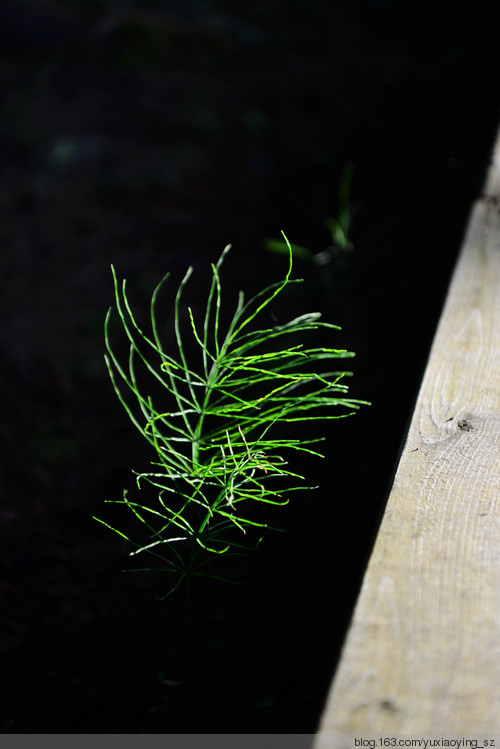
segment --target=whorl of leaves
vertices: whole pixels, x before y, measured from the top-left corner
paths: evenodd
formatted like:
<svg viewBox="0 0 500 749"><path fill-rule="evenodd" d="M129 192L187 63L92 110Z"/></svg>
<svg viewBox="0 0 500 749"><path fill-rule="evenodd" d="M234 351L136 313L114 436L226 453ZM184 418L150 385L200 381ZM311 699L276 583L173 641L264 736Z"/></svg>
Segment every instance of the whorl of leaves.
<svg viewBox="0 0 500 749"><path fill-rule="evenodd" d="M142 534L137 541L99 518L95 518L134 545L131 555L150 554L161 561L154 569L171 573L167 596L191 575L220 578L211 563L222 555L241 554L258 545L268 524L255 511L258 505L285 505L291 492L304 488L303 477L291 471L283 456L301 451L324 457L310 446L321 440L272 436L278 424L330 419L349 415L364 402L348 398L344 371L311 371L312 365L354 355L344 350L308 347L295 341L320 328L338 330L337 326L321 321L319 312L302 315L285 324L259 329L255 325L256 317L292 282L292 250L285 236L289 252L289 264L285 279L266 288L247 302L240 291L236 309L225 331L221 329L221 265L231 246L227 246L214 266L203 320L196 320L188 307L189 324L181 331L181 300L193 268L189 269L179 286L174 302L173 351L167 349L160 338L156 314L157 298L168 275L155 287L150 306L151 331L147 334L140 327L128 301L125 280L120 285L113 267L116 309L130 346L127 366L119 362L110 344L110 308L105 321L106 362L115 392L135 426L150 444L155 456L150 472L136 473L138 490L146 483L155 487L155 501L131 500L124 491L123 499L109 501L124 505L137 517ZM139 365L160 384L161 404L140 390L136 373ZM188 359L186 340L190 336L189 349L198 348L196 363Z"/></svg>

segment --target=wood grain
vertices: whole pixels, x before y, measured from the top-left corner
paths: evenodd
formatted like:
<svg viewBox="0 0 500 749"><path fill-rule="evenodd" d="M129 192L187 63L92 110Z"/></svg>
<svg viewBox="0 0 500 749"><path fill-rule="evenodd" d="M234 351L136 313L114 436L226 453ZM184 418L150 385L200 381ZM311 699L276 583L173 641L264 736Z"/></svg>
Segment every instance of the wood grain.
<svg viewBox="0 0 500 749"><path fill-rule="evenodd" d="M337 672L325 707L316 742L319 748L328 735L396 736L500 733L500 137L482 196L474 206L438 327L406 440L377 539L366 572Z"/></svg>

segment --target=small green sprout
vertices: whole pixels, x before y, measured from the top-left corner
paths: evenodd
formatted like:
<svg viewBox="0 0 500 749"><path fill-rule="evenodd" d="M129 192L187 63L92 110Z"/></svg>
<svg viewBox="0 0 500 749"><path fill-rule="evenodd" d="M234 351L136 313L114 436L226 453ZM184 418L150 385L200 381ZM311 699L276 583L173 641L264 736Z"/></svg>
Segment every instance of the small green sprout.
<svg viewBox="0 0 500 749"><path fill-rule="evenodd" d="M295 258L312 261L315 265L324 266L339 258L353 251L354 246L350 236L351 227L353 219L359 211L359 207L351 201L351 185L354 172L354 165L349 161L344 167L340 178L338 198L337 217L326 217L324 222L331 239L331 245L322 251L318 252L306 247L292 243L289 245ZM288 244L281 239L265 238L263 242L264 247L269 251L280 254L288 254Z"/></svg>

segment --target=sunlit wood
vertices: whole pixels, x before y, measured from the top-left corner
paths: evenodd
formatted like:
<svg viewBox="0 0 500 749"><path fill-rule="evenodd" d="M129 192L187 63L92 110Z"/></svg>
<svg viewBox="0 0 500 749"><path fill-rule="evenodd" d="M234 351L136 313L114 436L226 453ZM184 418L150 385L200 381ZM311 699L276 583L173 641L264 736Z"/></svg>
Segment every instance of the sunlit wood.
<svg viewBox="0 0 500 749"><path fill-rule="evenodd" d="M500 137L482 196L474 205L467 231L442 312L402 455L332 687L324 711L317 739L317 746L341 746L341 735L396 736L408 734L429 735L500 733Z"/></svg>

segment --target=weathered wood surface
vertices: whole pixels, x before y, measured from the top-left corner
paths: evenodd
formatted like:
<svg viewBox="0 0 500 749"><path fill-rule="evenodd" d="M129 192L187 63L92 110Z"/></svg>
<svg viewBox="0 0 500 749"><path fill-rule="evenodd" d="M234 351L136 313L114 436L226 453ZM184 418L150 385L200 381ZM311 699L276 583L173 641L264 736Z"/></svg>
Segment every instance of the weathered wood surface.
<svg viewBox="0 0 500 749"><path fill-rule="evenodd" d="M316 740L317 746L342 746L341 735L390 736L417 734L422 736L500 734L500 141L499 137L483 195L474 206L439 324L388 503L365 576L337 672L326 704Z"/></svg>

